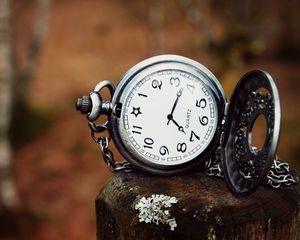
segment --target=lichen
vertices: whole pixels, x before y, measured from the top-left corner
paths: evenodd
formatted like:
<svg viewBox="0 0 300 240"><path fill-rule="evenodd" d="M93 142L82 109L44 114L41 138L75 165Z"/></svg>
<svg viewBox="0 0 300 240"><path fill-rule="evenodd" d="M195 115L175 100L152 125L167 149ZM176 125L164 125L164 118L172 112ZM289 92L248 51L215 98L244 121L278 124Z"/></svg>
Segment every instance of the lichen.
<svg viewBox="0 0 300 240"><path fill-rule="evenodd" d="M210 225L208 231L207 239L210 240L216 240L216 236L215 229L214 227Z"/></svg>
<svg viewBox="0 0 300 240"><path fill-rule="evenodd" d="M139 222L151 223L155 223L157 225L161 224L165 224L169 225L171 231L174 231L177 224L175 219L176 218L171 216L169 209L172 205L177 203L177 201L176 197L167 196L162 194L154 194L150 196L152 197L140 197L140 199L136 205L135 204L135 209L139 211Z"/></svg>
<svg viewBox="0 0 300 240"><path fill-rule="evenodd" d="M222 226L223 224L223 220L218 214L216 217L215 215L215 220L218 225Z"/></svg>
<svg viewBox="0 0 300 240"><path fill-rule="evenodd" d="M212 210L212 205L208 204L210 205L207 205L203 206L201 210L196 210L193 216L194 218L201 219L206 222L208 221L209 215L209 214Z"/></svg>

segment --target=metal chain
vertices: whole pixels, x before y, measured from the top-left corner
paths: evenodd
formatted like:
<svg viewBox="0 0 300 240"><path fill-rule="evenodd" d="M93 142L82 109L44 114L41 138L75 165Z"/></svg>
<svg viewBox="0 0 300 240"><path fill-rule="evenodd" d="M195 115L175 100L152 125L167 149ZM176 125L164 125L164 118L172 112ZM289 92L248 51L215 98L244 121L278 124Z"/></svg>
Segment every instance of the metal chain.
<svg viewBox="0 0 300 240"><path fill-rule="evenodd" d="M299 179L297 175L292 175L290 168L288 164L278 159L278 157L276 156L268 173L266 181L263 185L269 186L273 188L278 188L282 186L289 186L293 184L297 184ZM217 150L216 154L206 162L205 167L205 174L209 176L224 178L223 170L222 168L220 155ZM250 179L253 177L248 175L247 176L241 172L241 176L242 175L246 178Z"/></svg>
<svg viewBox="0 0 300 240"><path fill-rule="evenodd" d="M221 164L220 149L221 148L218 148L211 158L208 159L205 163L204 170L205 168L205 174L209 176L218 177L223 178L224 176Z"/></svg>
<svg viewBox="0 0 300 240"><path fill-rule="evenodd" d="M289 186L298 182L298 178L296 175L292 175L288 164L279 160L277 155L268 173L266 181L264 185L272 186L270 187L274 188L278 188L283 185L284 186ZM100 145L100 149L104 160L107 165L112 172L116 172L121 171L130 172L134 170L133 165L126 161L120 162L115 161L112 151L109 148L109 141L111 140L110 136L108 137L103 136L101 137L97 137L94 135L100 131L96 131L92 128L91 134L92 138L96 143ZM211 176L217 177L224 178L223 169L222 170L221 159L220 148L218 148L211 158L205 162L204 170L206 175ZM245 178L251 179L252 177L251 175L241 172L241 175Z"/></svg>
<svg viewBox="0 0 300 240"><path fill-rule="evenodd" d="M291 173L290 168L288 164L284 162L279 160L276 155L276 159L274 159L273 163L269 172L267 176L267 180L266 184L274 188L278 188L283 185L285 186L289 186L293 184L296 184L298 181L299 180L297 175L293 176Z"/></svg>
<svg viewBox="0 0 300 240"><path fill-rule="evenodd" d="M292 175L288 164L278 159L278 157L276 156L268 173L266 182L263 184L274 188L278 188L282 186L289 186L298 182L298 178L296 175ZM133 165L126 161L120 162L115 161L112 151L109 148L109 144L110 138L106 137L102 137L96 138L92 132L93 139L100 145L100 149L104 160L107 165L112 172L116 172L121 171L130 172L134 170ZM213 157L206 161L205 166L205 174L209 176L219 177L220 178L224 178L223 169L222 169L220 153L218 149ZM253 177L249 175L246 175L241 172L242 175L246 178L250 179Z"/></svg>
<svg viewBox="0 0 300 240"><path fill-rule="evenodd" d="M100 148L104 162L106 163L108 167L113 173L116 172L120 171L129 172L133 171L133 167L130 163L126 161L120 162L115 161L112 151L109 148L109 144L110 138L104 136L102 137L96 138L94 133L92 130L92 137L96 143L100 144Z"/></svg>
<svg viewBox="0 0 300 240"><path fill-rule="evenodd" d="M263 184L274 188L278 188L282 186L289 186L298 183L298 178L296 175L292 175L288 164L278 159L277 155L268 173L266 182ZM109 148L109 144L110 138L106 137L101 137L97 138L92 134L94 140L100 145L100 149L104 160L107 165L112 172L116 172L121 171L130 172L134 170L134 167L130 163L126 161L120 162L115 161L112 151ZM205 166L205 174L209 176L224 178L224 177L219 150L217 150L213 157L206 161ZM246 178L252 178L252 176L247 175L240 173Z"/></svg>

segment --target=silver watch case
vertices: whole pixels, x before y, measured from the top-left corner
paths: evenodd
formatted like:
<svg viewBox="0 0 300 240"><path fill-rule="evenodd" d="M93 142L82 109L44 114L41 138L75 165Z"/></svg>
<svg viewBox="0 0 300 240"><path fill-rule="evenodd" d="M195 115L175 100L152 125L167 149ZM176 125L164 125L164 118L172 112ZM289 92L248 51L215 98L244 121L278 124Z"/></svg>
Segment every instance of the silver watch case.
<svg viewBox="0 0 300 240"><path fill-rule="evenodd" d="M145 60L134 66L125 74L116 87L112 100L112 106L121 106L125 100L124 98L136 83L135 80L140 79L150 74L161 70L172 69L176 69L188 72L196 76L200 75L205 84L209 87L214 97L217 104L218 115L217 128L213 138L208 146L201 154L191 161L182 164L174 165L163 165L152 163L146 160L129 147L127 143L122 140L123 128L118 114L110 114L108 121L108 128L109 130L115 145L126 160L134 165L138 169L144 172L157 175L170 176L172 175L183 174L198 167L208 159L212 153L219 145L220 136L222 128L222 124L226 104L226 100L224 92L219 82L216 78L206 67L195 61L181 56L173 55L160 55Z"/></svg>

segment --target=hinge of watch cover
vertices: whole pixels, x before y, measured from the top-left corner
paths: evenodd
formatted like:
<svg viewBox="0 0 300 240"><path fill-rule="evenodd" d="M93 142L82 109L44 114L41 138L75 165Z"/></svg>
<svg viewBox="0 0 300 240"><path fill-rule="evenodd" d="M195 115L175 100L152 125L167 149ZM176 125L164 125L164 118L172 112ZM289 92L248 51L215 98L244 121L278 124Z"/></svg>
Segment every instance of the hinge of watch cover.
<svg viewBox="0 0 300 240"><path fill-rule="evenodd" d="M226 103L225 106L224 113L221 124L221 129L220 142L220 146L222 146L224 141L224 134L226 122L227 122L228 114L230 103Z"/></svg>

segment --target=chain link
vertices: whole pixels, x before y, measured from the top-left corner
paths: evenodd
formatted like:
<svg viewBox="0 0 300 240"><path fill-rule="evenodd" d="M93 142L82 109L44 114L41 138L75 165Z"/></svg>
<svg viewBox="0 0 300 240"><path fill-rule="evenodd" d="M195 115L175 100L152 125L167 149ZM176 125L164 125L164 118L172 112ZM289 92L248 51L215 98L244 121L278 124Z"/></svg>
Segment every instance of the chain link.
<svg viewBox="0 0 300 240"><path fill-rule="evenodd" d="M289 186L297 183L299 179L296 174L292 175L288 164L278 159L278 157L276 156L268 173L266 180L264 184L273 188L278 188L282 186ZM130 172L134 170L133 165L126 161L120 162L115 161L112 151L109 148L109 141L111 140L110 136L108 137L103 136L101 137L96 137L95 133L92 129L91 134L93 139L96 143L100 145L100 149L104 160L107 165L112 172L116 172L121 171ZM222 170L221 160L220 149L217 150L213 156L205 162L204 171L206 175L215 177L224 178L223 169ZM245 173L241 171L241 174L244 178L249 179L254 178L249 173L245 174Z"/></svg>
<svg viewBox="0 0 300 240"><path fill-rule="evenodd" d="M109 144L110 138L106 137L101 137L97 138L96 139L94 135L93 139L96 140L94 141L100 145L100 149L103 157L104 162L106 163L108 167L113 173L116 172L120 171L129 172L133 171L133 167L128 161L120 162L115 161L112 151L109 148Z"/></svg>
<svg viewBox="0 0 300 240"><path fill-rule="evenodd" d="M210 159L205 162L205 174L209 176L216 177L224 178L222 177L224 177L223 172L221 166L221 164L214 164L212 160L213 159Z"/></svg>
<svg viewBox="0 0 300 240"><path fill-rule="evenodd" d="M292 175L290 168L288 164L278 159L278 157L276 156L269 171L265 182L264 185L269 186L273 188L278 188L282 186L289 186L293 184L297 184L299 180L297 175ZM219 177L222 178L224 177L220 156L219 154L215 154L215 156L214 156L207 161L205 165L205 174L209 176ZM242 176L247 179L251 179L253 177L249 174L245 175L245 173L241 172Z"/></svg>
<svg viewBox="0 0 300 240"><path fill-rule="evenodd" d="M111 139L110 133L108 137L102 136L99 137L95 134L101 133L107 130L108 120L101 124L96 124L94 121L101 115L109 115L113 110L111 103L112 97L114 93L114 87L112 83L106 80L105 80L98 83L92 93L90 93L90 101L92 101L92 109L87 116L89 120L88 126L90 127L91 131L91 137L96 143L100 145L100 149L104 160L107 165L112 172L122 171L129 172L133 170L133 166L128 162L119 162L115 161L112 151L109 148L109 142ZM103 101L100 95L100 91L104 88L108 88L111 96L111 100L107 102L108 101Z"/></svg>
<svg viewBox="0 0 300 240"><path fill-rule="evenodd" d="M272 165L268 173L266 182L263 184L274 188L278 188L282 186L289 186L298 182L298 177L291 174L289 165L287 163L283 162L276 157L274 160ZM112 151L109 148L109 144L110 138L106 137L102 137L96 138L93 134L93 139L100 145L100 149L104 160L107 165L112 172L116 172L121 171L130 172L134 170L133 165L126 161L120 162L115 161ZM220 155L216 153L213 157L206 161L205 166L205 174L209 176L224 178L223 169L222 170ZM250 175L245 175L242 171L241 173L244 178L250 179L253 177Z"/></svg>
<svg viewBox="0 0 300 240"><path fill-rule="evenodd" d="M267 176L267 182L266 184L274 188L278 188L283 185L285 186L289 186L298 182L298 177L295 175L294 177L291 173L289 165L286 163L281 161L276 157Z"/></svg>
<svg viewBox="0 0 300 240"><path fill-rule="evenodd" d="M209 176L218 177L223 178L224 176L221 164L220 152L220 148L218 148L211 158L208 159L205 163L204 170L205 168L205 174Z"/></svg>

